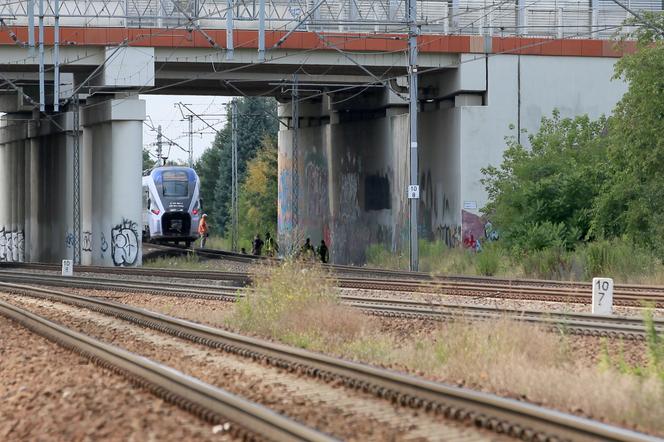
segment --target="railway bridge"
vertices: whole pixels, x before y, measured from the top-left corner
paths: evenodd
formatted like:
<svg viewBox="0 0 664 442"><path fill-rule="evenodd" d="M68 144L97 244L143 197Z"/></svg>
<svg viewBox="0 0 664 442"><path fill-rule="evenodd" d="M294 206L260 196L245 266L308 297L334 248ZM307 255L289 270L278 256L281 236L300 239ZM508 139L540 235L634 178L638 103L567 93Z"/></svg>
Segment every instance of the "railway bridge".
<svg viewBox="0 0 664 442"><path fill-rule="evenodd" d="M611 79L616 58L634 49L631 42L616 44L611 38L630 14L614 1L440 0L416 1L416 21L408 18L410 0L92 0L17 0L0 4L0 177L0 261L56 261L70 257L84 264L140 266L142 124L146 116L142 94L272 96L279 100L279 233L283 242L306 236L329 243L333 262L362 262L367 245L381 242L397 252L408 248L410 203L419 209L416 223L419 235L455 246L484 234L484 223L478 212L487 199L479 180L481 167L500 162L506 135L525 138L524 131L537 131L541 117L558 108L563 116L608 114L627 86ZM408 35L417 42L417 145L419 198L409 200L409 156L413 143L409 137ZM631 0L628 10L662 10L661 0Z"/></svg>

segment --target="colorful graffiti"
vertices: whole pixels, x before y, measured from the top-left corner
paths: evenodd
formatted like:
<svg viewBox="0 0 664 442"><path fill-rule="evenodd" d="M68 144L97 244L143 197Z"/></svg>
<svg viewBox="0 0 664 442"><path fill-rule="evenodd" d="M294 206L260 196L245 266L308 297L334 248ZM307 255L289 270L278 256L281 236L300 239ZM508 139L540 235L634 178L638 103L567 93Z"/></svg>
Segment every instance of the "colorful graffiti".
<svg viewBox="0 0 664 442"><path fill-rule="evenodd" d="M473 248L478 251L481 250L482 241L494 241L499 238L499 234L490 221L479 215L463 210L462 210L463 240L463 246L466 248Z"/></svg>
<svg viewBox="0 0 664 442"><path fill-rule="evenodd" d="M286 169L284 170L280 170L279 174L278 191L278 224L280 232L290 232L293 228L293 218L292 189L292 177L293 175L290 170Z"/></svg>

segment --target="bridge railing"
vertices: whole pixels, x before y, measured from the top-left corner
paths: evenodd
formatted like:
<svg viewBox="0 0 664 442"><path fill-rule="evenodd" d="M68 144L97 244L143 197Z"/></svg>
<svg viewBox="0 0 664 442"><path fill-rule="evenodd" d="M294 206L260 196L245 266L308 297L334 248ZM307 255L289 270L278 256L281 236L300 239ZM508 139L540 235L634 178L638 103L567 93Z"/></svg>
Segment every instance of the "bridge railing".
<svg viewBox="0 0 664 442"><path fill-rule="evenodd" d="M265 26L267 30L289 30L294 28L327 31L404 33L406 29L406 0L91 0L59 0L60 26L185 28L195 25L205 28L227 28L227 14L232 10L233 28L258 29L261 10L264 10ZM418 18L423 33L441 34L511 36L524 35L563 38L605 38L614 34L628 16L625 10L609 0L573 1L569 0L442 0L418 0ZM55 0L8 0L0 3L0 16L7 25L27 25L31 12L36 24L40 2L44 5L46 26L53 26ZM624 0L630 7L637 10L662 10L662 0Z"/></svg>

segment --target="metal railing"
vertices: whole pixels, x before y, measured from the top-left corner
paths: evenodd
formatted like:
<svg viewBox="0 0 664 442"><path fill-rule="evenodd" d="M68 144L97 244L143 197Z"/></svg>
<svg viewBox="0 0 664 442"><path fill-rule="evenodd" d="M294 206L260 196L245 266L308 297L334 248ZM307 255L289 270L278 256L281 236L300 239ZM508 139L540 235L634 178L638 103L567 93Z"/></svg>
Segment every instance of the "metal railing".
<svg viewBox="0 0 664 442"><path fill-rule="evenodd" d="M60 26L113 27L154 27L165 28L178 27L227 28L227 12L232 9L233 28L258 29L262 10L264 13L265 28L269 30L290 30L298 26L303 30L362 32L406 32L406 0L116 0L59 0ZM418 2L418 19L423 34L487 35L502 36L523 35L566 38L605 38L614 34L628 16L625 10L610 0L588 0L584 1L562 0L422 0ZM0 3L0 16L8 26L27 25L31 15L36 18L39 2L44 1L46 27L55 24L54 0L8 0ZM624 4L637 11L657 11L662 9L662 0L627 0Z"/></svg>

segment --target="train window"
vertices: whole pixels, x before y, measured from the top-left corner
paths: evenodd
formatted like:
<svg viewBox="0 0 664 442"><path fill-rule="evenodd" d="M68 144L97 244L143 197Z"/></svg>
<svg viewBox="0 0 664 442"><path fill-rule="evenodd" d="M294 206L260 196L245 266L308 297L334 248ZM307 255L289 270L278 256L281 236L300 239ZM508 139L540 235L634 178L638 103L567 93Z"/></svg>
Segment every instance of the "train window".
<svg viewBox="0 0 664 442"><path fill-rule="evenodd" d="M163 196L168 197L187 197L189 188L188 177L187 173L184 171L164 171L162 178Z"/></svg>

